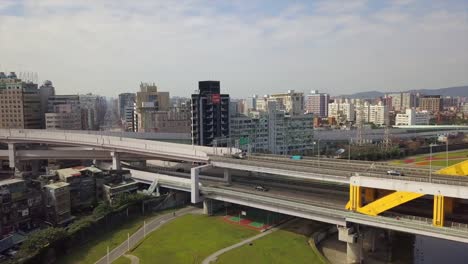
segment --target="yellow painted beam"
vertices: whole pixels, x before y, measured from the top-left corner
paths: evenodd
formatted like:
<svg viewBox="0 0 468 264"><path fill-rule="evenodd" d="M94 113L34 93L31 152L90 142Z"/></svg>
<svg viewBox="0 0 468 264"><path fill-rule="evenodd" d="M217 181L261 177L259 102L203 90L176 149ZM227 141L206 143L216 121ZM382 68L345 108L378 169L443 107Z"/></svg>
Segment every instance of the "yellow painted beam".
<svg viewBox="0 0 468 264"><path fill-rule="evenodd" d="M357 209L357 212L363 213L363 214L375 216L383 212L410 201L420 197L424 195L424 194L415 193L411 192L396 191L377 200L368 204L365 206Z"/></svg>
<svg viewBox="0 0 468 264"><path fill-rule="evenodd" d="M356 185L350 185L350 190L349 194L350 194L349 204L350 204L349 208L346 209L350 210L355 211L362 206L361 195L361 187Z"/></svg>
<svg viewBox="0 0 468 264"><path fill-rule="evenodd" d="M465 161L449 166L440 170L435 173L439 174L451 175L458 176L468 176L468 160L465 160Z"/></svg>
<svg viewBox="0 0 468 264"><path fill-rule="evenodd" d="M433 218L433 225L436 226L442 227L444 224L445 215L444 202L444 196L440 195L434 195L434 199Z"/></svg>

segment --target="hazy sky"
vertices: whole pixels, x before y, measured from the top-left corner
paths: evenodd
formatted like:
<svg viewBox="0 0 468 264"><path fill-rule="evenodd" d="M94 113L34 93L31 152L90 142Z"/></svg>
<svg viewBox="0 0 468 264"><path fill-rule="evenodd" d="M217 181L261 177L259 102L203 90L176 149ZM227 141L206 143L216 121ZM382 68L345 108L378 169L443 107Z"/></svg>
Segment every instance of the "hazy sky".
<svg viewBox="0 0 468 264"><path fill-rule="evenodd" d="M113 97L119 93L138 90L140 81L157 83L161 90L168 91L173 95L188 95L196 89L198 80L214 79L221 81L222 91L237 97L245 97L254 93L262 95L291 89L305 91L316 89L336 95L368 90L395 91L422 88L438 88L468 84L468 0L462 0L335 1L249 0L218 1L214 0L125 0L0 0L0 71L30 71L38 73L40 80L51 79L59 94L91 92Z"/></svg>

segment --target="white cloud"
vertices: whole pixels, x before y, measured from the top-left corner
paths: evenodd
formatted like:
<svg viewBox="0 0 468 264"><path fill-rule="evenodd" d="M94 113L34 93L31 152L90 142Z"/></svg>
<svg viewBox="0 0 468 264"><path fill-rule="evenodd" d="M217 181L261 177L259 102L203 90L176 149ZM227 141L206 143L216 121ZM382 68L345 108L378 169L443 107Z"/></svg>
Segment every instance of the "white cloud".
<svg viewBox="0 0 468 264"><path fill-rule="evenodd" d="M262 13L220 12L213 3L201 0L163 1L143 0L139 1L107 0L101 1L27 0L24 4L24 16L0 16L0 70L26 70L39 72L41 78L53 80L59 93L95 92L113 96L120 92L136 90L140 81L154 81L174 95L187 95L196 88L198 79L220 79L224 91L239 97L252 93L265 94L290 89L303 90L320 89L336 94L368 89L390 89L395 90L428 87L441 87L468 83L468 28L465 11L449 11L439 9L416 15L403 8L393 6L365 16L361 13L367 10L366 1L325 1L315 5L312 14L302 5L295 5L283 10L280 15L272 16Z"/></svg>

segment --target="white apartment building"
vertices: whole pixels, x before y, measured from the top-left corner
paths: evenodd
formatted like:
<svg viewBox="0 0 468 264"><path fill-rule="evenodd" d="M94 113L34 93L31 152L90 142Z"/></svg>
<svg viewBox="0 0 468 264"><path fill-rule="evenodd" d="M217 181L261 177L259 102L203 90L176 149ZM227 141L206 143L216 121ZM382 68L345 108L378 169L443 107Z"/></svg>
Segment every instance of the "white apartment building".
<svg viewBox="0 0 468 264"><path fill-rule="evenodd" d="M328 104L328 115L329 117L333 117L339 122L351 122L355 120L355 105L352 103L347 99L345 100L335 100L335 102Z"/></svg>
<svg viewBox="0 0 468 264"><path fill-rule="evenodd" d="M380 102L376 105L370 105L369 108L369 118L368 122L373 124L382 126L390 124L389 123L389 114L388 107L382 104L382 102Z"/></svg>
<svg viewBox="0 0 468 264"><path fill-rule="evenodd" d="M428 111L424 111L418 112L415 109L411 108L410 109L406 109L405 113L397 114L395 118L395 124L396 126L413 125L428 125L430 120L430 115Z"/></svg>
<svg viewBox="0 0 468 264"><path fill-rule="evenodd" d="M288 90L287 93L283 93L275 94L270 95L269 98L276 100L278 109L286 111L288 114L293 115L299 115L304 113L304 94L301 92L296 92L293 90Z"/></svg>
<svg viewBox="0 0 468 264"><path fill-rule="evenodd" d="M281 110L277 110L276 101L269 100L267 106L267 111L254 111L250 112L249 116L241 115L235 117L231 117L230 124L230 139L248 139L249 144L245 146L238 146L244 150L248 148L253 152L258 152L278 154L283 154L302 153L312 148L313 134L313 114L291 115Z"/></svg>

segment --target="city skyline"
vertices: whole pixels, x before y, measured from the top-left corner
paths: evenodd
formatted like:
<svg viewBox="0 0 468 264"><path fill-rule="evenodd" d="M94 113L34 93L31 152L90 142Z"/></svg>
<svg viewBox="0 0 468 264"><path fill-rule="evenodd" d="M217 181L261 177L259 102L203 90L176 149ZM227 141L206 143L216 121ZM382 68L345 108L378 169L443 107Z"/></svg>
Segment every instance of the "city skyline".
<svg viewBox="0 0 468 264"><path fill-rule="evenodd" d="M139 82L154 81L162 89L176 96L186 96L196 90L198 80L221 80L224 90L229 92L233 98L240 98L253 92L260 95L292 89L305 92L315 90L336 95L375 90L388 92L427 88L437 88L466 85L468 81L468 42L467 3L463 1L403 1L381 2L355 1L351 2L325 1L283 3L279 1L270 2L262 1L219 2L209 5L202 1L187 1L172 3L141 1L136 4L119 1L105 1L92 4L86 1L7 1L0 7L1 33L6 39L16 40L0 42L1 71L27 71L38 72L40 80L51 79L62 94L87 93L91 92L113 97L122 92L137 92Z"/></svg>

